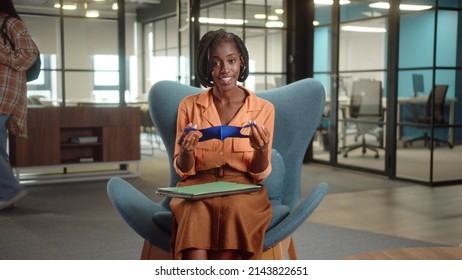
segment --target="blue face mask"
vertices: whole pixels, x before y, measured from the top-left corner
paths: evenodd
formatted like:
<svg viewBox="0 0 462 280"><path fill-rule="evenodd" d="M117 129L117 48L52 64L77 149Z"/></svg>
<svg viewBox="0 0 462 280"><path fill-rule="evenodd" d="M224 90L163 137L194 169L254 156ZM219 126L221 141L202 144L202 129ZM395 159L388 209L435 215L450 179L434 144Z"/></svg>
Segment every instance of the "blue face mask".
<svg viewBox="0 0 462 280"><path fill-rule="evenodd" d="M246 135L240 133L243 128L247 128L254 125L252 123L251 125L247 125L242 127L232 126L213 126L208 128L202 129L198 129L190 127L185 128L185 131L198 131L202 133L202 137L199 140L199 142L208 141L206 140L215 139L223 140L229 137L245 138L249 138L249 135Z"/></svg>

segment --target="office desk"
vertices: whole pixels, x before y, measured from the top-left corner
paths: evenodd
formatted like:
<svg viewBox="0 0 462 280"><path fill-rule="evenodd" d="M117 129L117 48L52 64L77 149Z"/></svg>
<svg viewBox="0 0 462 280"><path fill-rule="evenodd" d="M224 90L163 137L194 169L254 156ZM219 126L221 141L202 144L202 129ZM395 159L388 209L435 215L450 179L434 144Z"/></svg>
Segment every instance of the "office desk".
<svg viewBox="0 0 462 280"><path fill-rule="evenodd" d="M462 248L452 247L414 247L412 248L405 248L393 249L369 252L356 254L342 259L347 260L462 260Z"/></svg>
<svg viewBox="0 0 462 280"><path fill-rule="evenodd" d="M398 100L397 113L398 119L397 123L399 124L401 120L400 119L401 113L400 111L402 106L410 104L426 106L425 105L429 96L421 96L415 97L399 97ZM348 118L347 114L347 110L350 102L348 96L343 96L339 98L339 119L344 119L341 121L342 127L342 131L345 136L346 130L345 132L346 119ZM449 106L449 119L448 121L449 125L454 125L455 108L456 98L452 97L452 98L445 98L445 104ZM454 142L454 127L449 127L448 138L449 141L453 146ZM325 115L328 115L330 108L330 96L327 96L325 106ZM382 105L384 112L384 120L386 120L386 114L387 100L384 96L382 99ZM401 139L401 127L398 127L399 132L399 136ZM342 140L344 146L346 145L344 136Z"/></svg>
<svg viewBox="0 0 462 280"><path fill-rule="evenodd" d="M400 111L402 106L410 104L412 105L416 105L425 106L427 102L428 98L428 96L419 96L417 97L399 97L398 99L397 116L400 118L401 114ZM449 125L453 125L454 123L455 108L455 104L458 100L455 98L446 98L445 100L445 104L450 107L449 108L449 119L448 121ZM448 134L448 139L449 141L453 146L454 142L454 128L450 126ZM398 119L398 125L400 121L400 119ZM401 137L401 131L400 133L400 139Z"/></svg>

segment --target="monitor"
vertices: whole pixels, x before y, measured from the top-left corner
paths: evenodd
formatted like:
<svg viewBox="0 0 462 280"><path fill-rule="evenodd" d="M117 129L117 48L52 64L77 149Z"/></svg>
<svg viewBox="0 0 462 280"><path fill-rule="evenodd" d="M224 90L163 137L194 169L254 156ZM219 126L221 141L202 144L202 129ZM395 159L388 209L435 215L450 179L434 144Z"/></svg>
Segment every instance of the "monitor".
<svg viewBox="0 0 462 280"><path fill-rule="evenodd" d="M413 81L413 86L414 96L417 97L418 95L418 93L424 93L424 79L422 74L414 74L412 75Z"/></svg>

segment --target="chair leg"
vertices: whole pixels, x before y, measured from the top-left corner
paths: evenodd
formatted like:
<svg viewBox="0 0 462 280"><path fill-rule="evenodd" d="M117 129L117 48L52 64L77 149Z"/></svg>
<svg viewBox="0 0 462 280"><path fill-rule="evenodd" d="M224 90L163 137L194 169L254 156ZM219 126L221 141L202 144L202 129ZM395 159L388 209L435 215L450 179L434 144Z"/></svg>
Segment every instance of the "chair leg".
<svg viewBox="0 0 462 280"><path fill-rule="evenodd" d="M149 242L145 241L144 242L140 259L143 260L170 260L172 259L170 253L163 250L157 247L153 246L149 243Z"/></svg>
<svg viewBox="0 0 462 280"><path fill-rule="evenodd" d="M427 147L428 143L428 142L430 138L427 134L428 133L424 133L422 136L406 140L403 143L403 147L406 148L410 145L412 145L414 142L422 140L423 142L424 140L424 147Z"/></svg>
<svg viewBox="0 0 462 280"><path fill-rule="evenodd" d="M296 252L294 244L292 237L288 237L271 248L263 252L262 255L261 259L264 260L284 260L285 258L285 252L288 252L289 258L292 260L297 260Z"/></svg>
<svg viewBox="0 0 462 280"><path fill-rule="evenodd" d="M424 135L420 137L409 139L403 142L403 147L406 148L410 145L411 145L416 141L424 140L424 147L428 147L430 148L436 144L443 143L447 145L451 150L453 147L453 146L449 141L441 139L436 138L432 138L426 133L424 133Z"/></svg>
<svg viewBox="0 0 462 280"><path fill-rule="evenodd" d="M367 149L371 150L371 151L375 152L374 158L379 158L379 153L378 149L379 147L373 145L367 144L365 139L365 135L362 135L362 140L360 144L352 145L344 147L343 148L343 157L346 158L348 157L348 153L351 151L361 148L362 150L362 154L365 154Z"/></svg>
<svg viewBox="0 0 462 280"><path fill-rule="evenodd" d="M288 249L288 253L291 260L296 260L298 259L296 253L295 246L293 238L290 238L290 241Z"/></svg>
<svg viewBox="0 0 462 280"><path fill-rule="evenodd" d="M433 138L432 141L433 143L431 144L432 146L434 142L436 144L444 143L443 144L449 145L448 146L451 150L453 147L453 146L449 141L441 139L435 138Z"/></svg>
<svg viewBox="0 0 462 280"><path fill-rule="evenodd" d="M285 252L288 252L289 258L292 260L297 260L297 257L294 242L291 236L280 242L273 247L263 252L261 259L264 260L285 260ZM140 258L142 260L172 260L170 253L163 250L157 247L153 246L148 242L144 240L144 242Z"/></svg>
<svg viewBox="0 0 462 280"><path fill-rule="evenodd" d="M282 246L282 242L280 242L273 247L267 250L262 253L261 260L283 260L284 258L284 254Z"/></svg>

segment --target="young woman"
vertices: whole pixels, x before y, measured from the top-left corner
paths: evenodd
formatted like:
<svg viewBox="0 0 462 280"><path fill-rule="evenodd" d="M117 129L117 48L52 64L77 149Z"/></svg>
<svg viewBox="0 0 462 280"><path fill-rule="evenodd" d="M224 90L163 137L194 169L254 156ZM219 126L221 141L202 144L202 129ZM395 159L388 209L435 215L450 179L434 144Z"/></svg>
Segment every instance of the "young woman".
<svg viewBox="0 0 462 280"><path fill-rule="evenodd" d="M15 10L12 0L2 0L0 3L0 26L5 22L0 39L0 210L10 208L20 199L26 195L26 193L17 181L11 170L9 159L6 149L7 128L12 133L22 137L27 137L27 128L26 124L27 118L27 96L26 77L25 70L29 69L34 63L39 53L37 47L28 33L26 27Z"/></svg>
<svg viewBox="0 0 462 280"><path fill-rule="evenodd" d="M272 104L258 97L254 93L238 84L246 80L249 73L249 55L243 41L236 35L222 29L208 32L203 36L198 46L196 76L202 85L209 88L202 93L186 97L179 105L177 124L177 144L175 148L174 169L184 179L177 186L197 184L221 180L249 184L258 184L271 173L271 153L274 124L274 108ZM174 215L174 222L171 246L174 259L257 259L261 257L264 235L271 218L272 209L264 186L260 191L247 194L232 195L194 201L176 198L172 199L170 206ZM199 142L200 132L194 129L184 129L188 127L203 129L216 126L233 126L246 127L242 129L241 134L248 134L249 138L238 138L214 139Z"/></svg>

